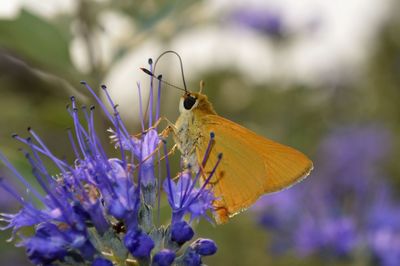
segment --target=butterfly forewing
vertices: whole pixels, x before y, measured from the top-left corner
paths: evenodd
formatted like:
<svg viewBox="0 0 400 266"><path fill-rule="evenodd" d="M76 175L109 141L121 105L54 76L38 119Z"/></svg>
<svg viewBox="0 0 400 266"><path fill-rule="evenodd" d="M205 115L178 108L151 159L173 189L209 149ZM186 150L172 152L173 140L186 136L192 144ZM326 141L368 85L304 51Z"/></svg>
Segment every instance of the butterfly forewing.
<svg viewBox="0 0 400 266"><path fill-rule="evenodd" d="M301 180L307 176L312 169L312 162L302 153L290 147L275 142L262 137L247 129L231 121L223 118L217 115L207 115L203 117L203 127L202 132L215 132L215 142L207 163L204 168L206 173L211 171L216 162L219 153L223 154L222 160L215 174L210 183L217 198L214 204L216 210L215 215L218 223L226 222L228 218L248 207L254 202L263 194L281 190ZM203 158L209 139L204 137L200 140L197 150L197 158Z"/></svg>

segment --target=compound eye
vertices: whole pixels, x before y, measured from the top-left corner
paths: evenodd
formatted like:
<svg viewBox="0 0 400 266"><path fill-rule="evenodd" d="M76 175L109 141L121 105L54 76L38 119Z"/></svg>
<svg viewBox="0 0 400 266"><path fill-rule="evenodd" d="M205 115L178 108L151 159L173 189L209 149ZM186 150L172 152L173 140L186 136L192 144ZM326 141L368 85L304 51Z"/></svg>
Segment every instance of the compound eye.
<svg viewBox="0 0 400 266"><path fill-rule="evenodd" d="M196 102L196 98L189 95L186 97L185 98L183 104L185 109L188 110L190 110Z"/></svg>

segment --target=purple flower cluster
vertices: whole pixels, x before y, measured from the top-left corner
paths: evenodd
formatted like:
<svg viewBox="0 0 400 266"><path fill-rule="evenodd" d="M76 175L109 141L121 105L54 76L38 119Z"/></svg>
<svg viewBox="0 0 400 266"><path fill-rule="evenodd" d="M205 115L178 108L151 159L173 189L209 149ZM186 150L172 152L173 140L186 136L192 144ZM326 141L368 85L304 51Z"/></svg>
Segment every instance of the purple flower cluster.
<svg viewBox="0 0 400 266"><path fill-rule="evenodd" d="M240 25L253 29L271 37L275 39L280 39L284 38L288 34L287 30L287 26L284 22L284 18L282 13L276 10L265 10L253 8L246 9L241 9L232 13L231 17L234 22Z"/></svg>
<svg viewBox="0 0 400 266"><path fill-rule="evenodd" d="M293 248L299 256L317 255L327 259L351 258L360 261L368 261L377 265L389 266L400 265L400 202L395 200L390 186L380 170L380 165L388 154L390 146L390 134L381 127L373 125L343 128L335 131L326 138L321 144L315 164L316 168L311 181L306 184L301 184L284 192L265 197L253 208L259 215L260 224L272 232L271 249L278 254Z"/></svg>
<svg viewBox="0 0 400 266"><path fill-rule="evenodd" d="M120 153L119 158L110 158L101 143L95 129L94 117L95 107L79 107L73 96L67 109L73 121L73 128L67 132L75 158L72 164L54 155L35 132L29 127L29 138L23 138L16 134L12 136L27 146L23 153L32 167L32 173L40 188L31 185L21 173L0 153L0 159L14 175L27 193L22 195L2 177L0 181L0 187L14 197L23 208L16 214L0 213L0 220L6 224L0 230L12 229L12 239L19 237L18 247L24 247L31 262L37 265L91 265L98 266L131 263L138 265L201 265L201 258L215 253L217 248L212 240L198 239L187 247L182 246L193 238L194 232L190 224L194 219L202 217L208 218L207 213L212 210L213 194L204 185L198 187L199 172L193 180L190 172L183 171L176 182L172 180L166 148L164 154L167 169L164 187L172 212L171 224L167 226L156 226L153 220L153 211L160 196L161 171L156 179L156 170L163 162L158 149L164 145L152 123L159 119L159 109L161 89L161 82L158 83L158 95L155 116L151 105L148 116L149 128L145 128L145 119L142 114L142 134L135 136L129 134L105 86L102 87L114 112L109 112L105 105L86 82L81 82L95 98L111 124L112 140ZM33 234L27 234L19 229L34 227ZM153 80L151 80L150 103L153 103ZM47 166L50 161L57 170L50 171ZM191 220L184 219L189 215Z"/></svg>

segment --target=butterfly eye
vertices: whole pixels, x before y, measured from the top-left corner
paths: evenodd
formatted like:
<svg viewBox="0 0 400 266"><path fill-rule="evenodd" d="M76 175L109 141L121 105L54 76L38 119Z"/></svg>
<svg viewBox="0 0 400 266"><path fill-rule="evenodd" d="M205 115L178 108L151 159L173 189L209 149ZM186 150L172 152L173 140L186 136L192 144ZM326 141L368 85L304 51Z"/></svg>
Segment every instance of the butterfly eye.
<svg viewBox="0 0 400 266"><path fill-rule="evenodd" d="M185 109L188 110L190 110L196 102L196 98L189 95L186 97L185 98L183 104Z"/></svg>

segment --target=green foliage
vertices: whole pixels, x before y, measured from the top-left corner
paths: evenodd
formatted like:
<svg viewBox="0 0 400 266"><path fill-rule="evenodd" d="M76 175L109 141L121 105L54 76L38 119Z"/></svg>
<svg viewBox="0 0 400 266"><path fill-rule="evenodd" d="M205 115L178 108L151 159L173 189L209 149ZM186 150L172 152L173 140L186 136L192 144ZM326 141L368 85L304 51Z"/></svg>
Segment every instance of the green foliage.
<svg viewBox="0 0 400 266"><path fill-rule="evenodd" d="M47 67L56 69L62 71L72 67L69 55L69 37L67 33L61 31L52 24L34 15L28 11L22 9L20 16L15 20L4 20L0 21L0 46L9 50L13 53L35 63L45 63Z"/></svg>

